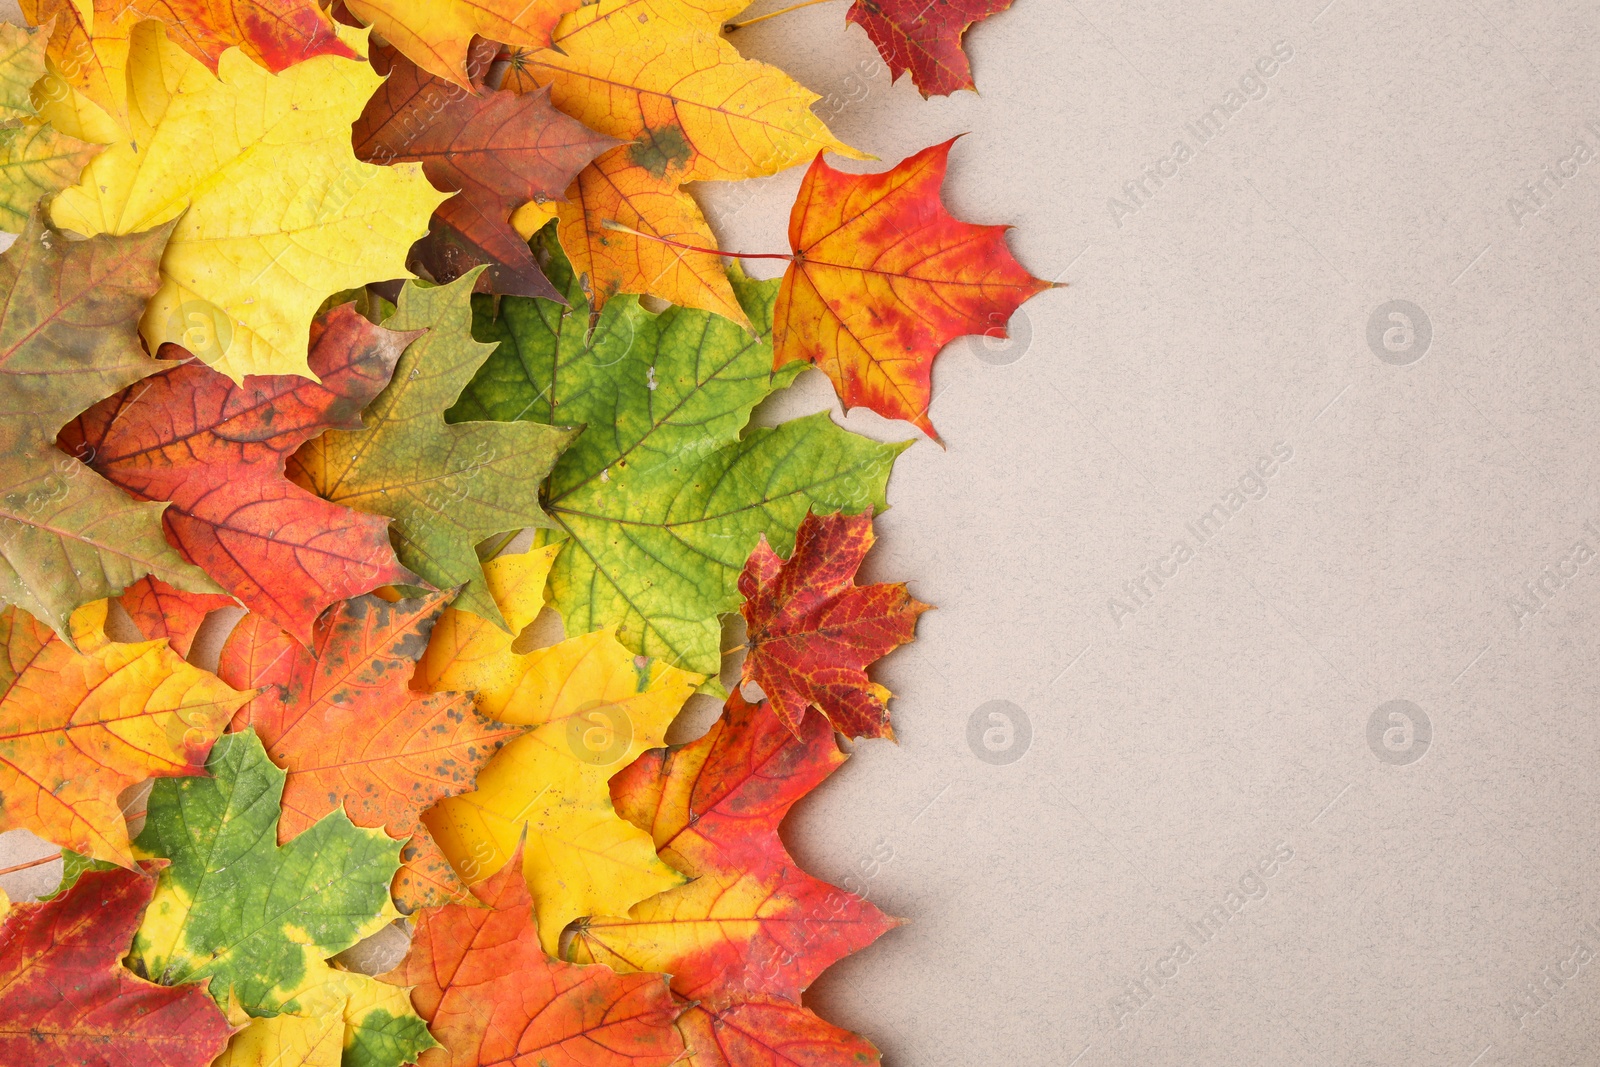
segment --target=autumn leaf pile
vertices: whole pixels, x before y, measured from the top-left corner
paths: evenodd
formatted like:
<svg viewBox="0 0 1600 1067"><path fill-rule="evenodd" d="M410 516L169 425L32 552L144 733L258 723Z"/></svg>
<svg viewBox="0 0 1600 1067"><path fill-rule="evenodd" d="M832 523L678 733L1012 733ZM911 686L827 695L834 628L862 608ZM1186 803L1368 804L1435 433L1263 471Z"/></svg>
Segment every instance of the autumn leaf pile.
<svg viewBox="0 0 1600 1067"><path fill-rule="evenodd" d="M28 27L0 26L0 228L15 234L0 271L0 830L26 829L60 847L64 881L49 899L0 906L0 1063L253 1067L861 1065L878 1051L808 1011L801 995L822 970L897 925L873 904L801 871L778 834L787 811L845 762L838 737L892 739L888 691L868 675L871 664L912 639L923 605L900 583L858 583L898 445L847 433L826 413L753 427L752 410L813 364L842 399L935 435L928 413L932 359L954 336L997 332L1020 303L1047 287L1010 257L1001 228L958 221L939 202L950 142L869 174L835 170L823 153L866 161L812 113L815 94L734 48L731 0L258 0L21 0ZM973 87L960 34L1010 0L855 0L847 15L926 96ZM755 281L719 250L691 183L750 179L806 163L781 280ZM411 936L399 966L376 977L350 968L340 954L394 925ZM724 700L721 716L699 739L668 747L668 728L696 693Z"/></svg>

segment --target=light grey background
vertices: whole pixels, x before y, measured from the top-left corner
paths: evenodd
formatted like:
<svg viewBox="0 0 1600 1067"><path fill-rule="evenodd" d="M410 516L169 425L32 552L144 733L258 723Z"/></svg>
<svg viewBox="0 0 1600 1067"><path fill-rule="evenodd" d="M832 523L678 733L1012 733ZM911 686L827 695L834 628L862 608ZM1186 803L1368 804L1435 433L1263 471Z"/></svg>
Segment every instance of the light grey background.
<svg viewBox="0 0 1600 1067"><path fill-rule="evenodd" d="M1591 0L1195 0L1021 0L968 38L981 94L926 101L889 75L837 1L737 32L745 54L776 62L826 97L819 110L843 139L890 162L961 131L945 199L960 218L1017 225L1010 246L1033 272L1071 283L1025 306L1030 343L995 349L957 341L938 360L932 417L949 448L921 441L897 463L869 577L906 581L938 610L923 617L917 643L882 663L901 743L869 743L789 821L785 835L802 864L911 920L816 983L808 1003L880 1044L891 1067L1301 1064L1475 1067L1591 1064L1600 1045L1600 875L1596 633L1600 564L1600 376L1594 366L1600 287L1600 13ZM779 252L799 172L700 192L726 248ZM1032 734L1020 758L969 744L969 717L994 700L1013 702ZM1416 304L1432 327L1426 352L1369 345L1369 318L1393 299ZM828 383L813 373L761 414L777 419L828 406ZM1188 526L1238 487L1242 504L1202 547ZM1193 156L1139 194L1125 193L1182 140ZM881 439L915 432L858 411L845 424ZM1241 100L1204 145L1187 123ZM1403 720L1368 721L1390 700L1412 701L1410 748ZM1240 83L1276 47L1293 55L1258 82ZM1277 447L1293 454L1260 483L1246 476ZM1230 917L1208 941L1192 927L1218 906ZM1594 158L1555 183L1580 141ZM1137 599L1123 587L1164 566ZM1175 541L1198 550L1173 571Z"/></svg>

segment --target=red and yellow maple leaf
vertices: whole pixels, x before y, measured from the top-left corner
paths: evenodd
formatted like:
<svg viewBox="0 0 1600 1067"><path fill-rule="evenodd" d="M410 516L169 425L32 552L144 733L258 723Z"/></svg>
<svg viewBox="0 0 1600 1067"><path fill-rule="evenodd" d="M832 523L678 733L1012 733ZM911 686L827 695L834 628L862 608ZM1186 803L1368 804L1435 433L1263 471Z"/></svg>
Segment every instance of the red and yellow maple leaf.
<svg viewBox="0 0 1600 1067"><path fill-rule="evenodd" d="M896 80L907 71L924 98L934 95L948 95L960 89L975 89L968 58L962 47L962 37L972 24L1009 8L1013 0L855 0L845 19L865 29Z"/></svg>
<svg viewBox="0 0 1600 1067"><path fill-rule="evenodd" d="M218 594L193 593L177 589L158 579L147 576L130 585L118 598L118 602L128 614L142 635L148 640L167 639L170 648L182 657L187 657L198 630L211 611L235 604L233 598Z"/></svg>
<svg viewBox="0 0 1600 1067"><path fill-rule="evenodd" d="M43 86L48 113L56 117L51 108L72 107L62 96L68 88L80 93L120 125L127 118L127 68L132 27L144 19L160 19L171 39L215 74L223 51L233 46L274 74L313 56L332 55L350 59L361 57L337 36L332 21L315 0L20 0L24 17L34 26L55 19L48 51L51 84Z"/></svg>
<svg viewBox="0 0 1600 1067"><path fill-rule="evenodd" d="M375 163L418 161L435 189L458 193L436 210L428 236L414 253L438 282L450 282L479 264L491 264L483 278L492 292L562 299L537 266L526 241L509 223L514 209L530 201L561 199L580 170L617 140L589 129L552 107L547 90L524 95L500 89L469 95L451 83L428 73L392 49L373 48L374 66L388 77L353 128L353 143L358 158Z"/></svg>
<svg viewBox="0 0 1600 1067"><path fill-rule="evenodd" d="M0 612L0 797L0 830L23 827L72 851L129 867L133 864L126 823L117 802L118 792L146 778L201 774L211 746L230 717L252 694L235 692L211 674L186 663L161 640L133 643L109 642L104 635L107 600L88 603L73 614L70 627L81 651L76 651L41 622L14 606Z"/></svg>
<svg viewBox="0 0 1600 1067"><path fill-rule="evenodd" d="M506 742L521 733L519 728L487 722L473 708L470 694L414 692L408 687L415 663L427 646L429 633L452 593L391 603L371 593L344 603L318 619L309 649L302 647L260 615L247 616L224 643L218 675L238 686L265 687L232 721L235 730L253 726L272 760L288 771L278 829L279 843L291 839L340 806L358 827L381 827L395 838L413 838L395 888L400 903L412 908L443 899L465 899L464 890L418 820L419 813L441 797L470 789L478 769Z"/></svg>
<svg viewBox="0 0 1600 1067"><path fill-rule="evenodd" d="M772 713L749 704L735 690L719 720L703 738L677 749L648 751L611 781L617 812L652 834L661 857L695 880L634 905L627 918L596 917L581 923L567 955L575 961L606 963L621 971L644 970L671 973L673 990L681 997L719 1005L762 994L798 1002L801 991L827 966L873 941L897 923L861 897L841 891L803 872L785 850L776 830L791 806L846 760L821 716L804 719L797 739Z"/></svg>
<svg viewBox="0 0 1600 1067"><path fill-rule="evenodd" d="M532 912L532 900L522 877L520 848L500 872L472 888L481 906L448 905L421 910L409 955L381 980L411 988L412 1005L444 1047L422 1053L419 1067L665 1067L683 1057L683 1044L672 1024L676 1010L662 974L619 974L606 967L572 965L545 956Z"/></svg>
<svg viewBox="0 0 1600 1067"><path fill-rule="evenodd" d="M343 0L349 12L406 55L417 66L468 91L477 92L467 60L474 36L506 45L542 48L550 44L551 33L564 14L577 8L582 0Z"/></svg>
<svg viewBox="0 0 1600 1067"><path fill-rule="evenodd" d="M874 539L871 510L856 516L808 514L799 527L793 554L784 562L762 536L739 578L749 651L743 665L743 680L760 686L775 713L797 737L807 708L817 707L839 731L850 737L893 737L887 706L889 690L869 680L865 667L913 638L918 616L931 607L912 598L902 582L857 586L855 576Z"/></svg>
<svg viewBox="0 0 1600 1067"><path fill-rule="evenodd" d="M122 1067L134 1063L156 1067L205 1067L225 1049L231 1026L202 983L165 987L141 979L121 964L155 888L155 879L142 871L116 869L86 871L67 892L46 902L20 904L11 909L0 926L0 1061L9 1064L71 1064L75 1067Z"/></svg>
<svg viewBox="0 0 1600 1067"><path fill-rule="evenodd" d="M687 1048L686 1067L863 1067L880 1062L879 1052L867 1039L826 1022L806 1008L774 996L753 996L714 1006L698 1003L686 1006L676 1024Z"/></svg>
<svg viewBox="0 0 1600 1067"><path fill-rule="evenodd" d="M373 325L345 303L313 322L309 363L321 382L296 375L250 376L243 386L192 358L99 403L63 428L57 440L63 449L85 457L92 468L139 500L170 501L162 520L168 541L244 604L307 644L314 619L329 604L385 584L417 580L393 555L386 519L330 503L284 478L285 460L303 443L331 428L360 429L362 409L385 387L401 351L420 332L396 333ZM189 354L168 344L163 351Z"/></svg>
<svg viewBox="0 0 1600 1067"><path fill-rule="evenodd" d="M52 104L58 108L69 103L64 98L76 91L119 123L125 122L127 101L126 69L131 29L140 20L138 14L115 0L18 0L24 18L34 27L52 22L52 34L47 48L48 74L40 86L41 110L55 125L78 137L84 131L54 112Z"/></svg>
<svg viewBox="0 0 1600 1067"><path fill-rule="evenodd" d="M928 416L932 359L949 340L966 333L1005 337L1004 325L1019 305L1054 284L1033 277L1016 262L1004 243L1005 226L978 226L950 216L939 197L953 140L917 152L883 174L849 174L830 167L819 153L805 177L790 218L789 237L794 259L784 276L774 314L773 342L776 367L798 360L813 363L828 375L846 408L861 405L889 418L904 419L938 439Z"/></svg>
<svg viewBox="0 0 1600 1067"><path fill-rule="evenodd" d="M216 74L220 56L228 47L235 46L265 69L275 73L317 55L331 55L358 60L358 54L338 38L332 21L316 0L108 0L96 0L97 9L133 8L140 16L162 20L173 41Z"/></svg>

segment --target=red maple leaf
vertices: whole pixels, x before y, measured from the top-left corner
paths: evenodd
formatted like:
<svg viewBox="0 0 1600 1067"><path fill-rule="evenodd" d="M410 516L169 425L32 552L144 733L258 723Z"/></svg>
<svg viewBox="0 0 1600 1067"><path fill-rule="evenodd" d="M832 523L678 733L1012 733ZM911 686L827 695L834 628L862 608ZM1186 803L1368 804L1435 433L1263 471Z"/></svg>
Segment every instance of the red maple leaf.
<svg viewBox="0 0 1600 1067"><path fill-rule="evenodd" d="M1017 306L1054 284L1033 277L1012 257L1005 243L1006 226L978 226L953 218L939 200L952 140L912 155L884 174L856 174L836 171L819 154L804 179L790 217L789 238L794 257L784 276L774 312L773 340L775 368L797 360L813 363L828 375L846 408L861 405L891 419L906 419L936 438L928 413L932 362L941 347L964 333L1006 337L1006 325Z"/></svg>
<svg viewBox="0 0 1600 1067"><path fill-rule="evenodd" d="M316 617L328 604L385 584L418 581L395 557L388 535L388 519L331 504L284 478L284 460L302 444L330 428L360 429L360 411L383 389L402 350L417 333L399 333L374 326L347 304L336 307L312 324L309 364L321 383L296 375L250 376L243 387L191 357L95 405L61 430L57 442L139 500L171 501L162 518L168 541L253 612L259 612L306 644ZM170 344L162 352L188 353Z"/></svg>
<svg viewBox="0 0 1600 1067"><path fill-rule="evenodd" d="M887 706L888 690L870 681L865 668L897 647L912 640L918 616L931 607L912 598L903 582L856 586L855 576L874 539L871 510L857 516L808 514L798 529L793 554L784 562L762 536L739 578L749 648L741 678L759 686L769 699L774 712L797 737L807 708L817 707L838 730L852 737L893 737Z"/></svg>
<svg viewBox="0 0 1600 1067"><path fill-rule="evenodd" d="M358 827L381 827L394 838L412 837L396 882L396 895L407 908L466 897L463 887L417 817L440 797L470 790L478 770L522 728L489 722L476 712L470 694L414 692L409 686L415 664L426 648L431 629L453 592L391 603L371 594L347 601L318 619L309 650L258 615L247 616L224 642L216 674L238 688L263 690L233 718L232 729L254 727L271 760L288 771L277 831L282 844L340 806Z"/></svg>
<svg viewBox="0 0 1600 1067"><path fill-rule="evenodd" d="M117 601L127 612L142 635L149 640L167 638L170 648L181 657L187 657L198 630L211 611L235 604L233 598L218 594L193 593L177 589L154 577L145 576L126 588Z"/></svg>
<svg viewBox="0 0 1600 1067"><path fill-rule="evenodd" d="M389 77L369 101L353 130L354 151L363 160L385 164L403 161L420 161L426 175L438 190L458 193L437 208L428 233L412 254L440 284L451 281L477 265L489 263L484 282L491 291L563 301L537 265L527 243L509 222L514 209L532 200L563 200L568 187L587 164L618 141L591 130L553 108L548 88L526 94L489 89L475 95L420 68L390 47L372 50L376 68ZM473 49L468 69L486 66L499 46Z"/></svg>
<svg viewBox="0 0 1600 1067"><path fill-rule="evenodd" d="M924 98L934 95L948 95L960 89L976 89L961 39L972 24L1009 8L1013 0L855 0L845 18L864 28L891 71L892 82L908 71Z"/></svg>
<svg viewBox="0 0 1600 1067"><path fill-rule="evenodd" d="M69 891L47 902L16 904L0 926L0 1063L85 1067L204 1067L223 1051L232 1028L201 983L166 988L138 977L121 964L154 891L155 879L144 872L120 869L85 871Z"/></svg>
<svg viewBox="0 0 1600 1067"><path fill-rule="evenodd" d="M380 979L411 988L412 1005L444 1047L423 1053L419 1067L665 1067L683 1056L683 1044L672 1024L677 1009L660 974L618 974L607 967L566 964L544 955L532 912L532 901L522 874L521 846L498 873L471 888L481 906L448 905L421 910L410 952L401 965Z"/></svg>
<svg viewBox="0 0 1600 1067"><path fill-rule="evenodd" d="M763 707L749 704L735 690L719 720L703 738L678 748L650 750L610 781L616 812L652 834L660 856L694 881L641 902L624 918L596 917L581 923L569 951L571 959L608 964L619 970L653 970L671 974L673 991L683 998L721 1007L768 995L797 1003L804 988L831 963L869 944L897 923L869 902L812 877L799 868L780 840L777 829L791 806L845 761L829 725L819 716L804 720L799 739Z"/></svg>

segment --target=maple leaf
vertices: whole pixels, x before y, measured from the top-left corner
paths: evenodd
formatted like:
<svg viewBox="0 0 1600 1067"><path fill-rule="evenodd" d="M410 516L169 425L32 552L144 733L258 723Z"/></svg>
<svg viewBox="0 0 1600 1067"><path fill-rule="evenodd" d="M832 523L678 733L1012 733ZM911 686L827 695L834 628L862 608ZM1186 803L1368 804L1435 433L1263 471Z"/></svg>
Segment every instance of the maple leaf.
<svg viewBox="0 0 1600 1067"><path fill-rule="evenodd" d="M772 995L797 1003L801 992L826 966L868 944L896 924L863 898L837 890L800 870L779 839L777 828L790 807L846 760L823 718L807 717L797 738L774 716L733 692L720 719L705 736L683 747L648 752L612 780L612 794L619 814L651 832L661 857L694 880L636 905L626 918L591 918L579 926L567 957L578 962L602 962L622 971L644 970L670 973L675 994L714 1006L756 995Z"/></svg>
<svg viewBox="0 0 1600 1067"><path fill-rule="evenodd" d="M854 0L846 16L846 21L863 27L890 69L892 82L908 71L924 99L932 95L949 95L961 89L975 89L968 59L962 47L962 38L971 24L1008 9L1013 0Z"/></svg>
<svg viewBox="0 0 1600 1067"><path fill-rule="evenodd" d="M743 5L698 5L675 0L601 0L563 18L548 49L510 53L516 85L549 85L555 106L592 128L630 144L611 150L601 171L579 177L588 189L574 189L567 197L586 212L581 230L574 210L564 211L562 237L579 273L589 275L597 309L615 292L646 292L680 306L712 310L743 323L739 304L708 256L664 272L656 266L662 253L634 235L613 231L603 256L592 255L592 242L575 240L583 232L599 234L607 221L627 221L607 214L624 200L643 224L634 227L653 234L706 228L691 197L679 187L691 181L733 180L770 175L826 149L854 158L869 158L839 142L809 108L818 98L776 67L744 58L719 32L722 20Z"/></svg>
<svg viewBox="0 0 1600 1067"><path fill-rule="evenodd" d="M432 1026L443 1047L422 1054L419 1067L666 1067L683 1057L683 1044L672 1024L676 1011L663 976L654 974L618 974L605 967L581 967L550 958L543 951L527 888L517 873L520 849L503 870L473 888L482 906L449 905L422 910L410 952L399 966L380 978L410 988L412 1005Z"/></svg>
<svg viewBox="0 0 1600 1067"><path fill-rule="evenodd" d="M381 168L354 158L348 130L381 80L366 62L323 54L273 75L231 49L222 55L216 76L165 37L160 23L147 21L134 26L129 45L127 84L139 87L139 105L130 112L131 136L106 148L87 166L81 183L56 197L51 214L57 226L85 235L138 232L178 219L161 260L162 285L145 310L140 329L152 352L168 341L193 349L196 320L210 328L198 355L237 382L247 374L308 374L307 341L313 316L329 294L380 278L403 277L406 249L426 232L426 220L444 197L432 188L417 163ZM345 39L361 44L364 32L344 29Z"/></svg>
<svg viewBox="0 0 1600 1067"><path fill-rule="evenodd" d="M938 199L953 139L910 156L884 174L850 174L832 169L819 154L804 178L790 218L789 239L795 256L784 276L774 316L775 367L795 362L814 363L828 375L846 408L861 405L889 418L906 419L937 440L929 415L931 363L942 345L962 333L1005 337L1004 325L1018 306L1037 293L1055 286L1029 275L1005 248L1005 226L977 226L953 218Z"/></svg>
<svg viewBox="0 0 1600 1067"><path fill-rule="evenodd" d="M742 667L742 680L758 684L776 714L795 735L808 708L817 707L839 731L850 737L893 737L887 706L889 691L869 680L865 667L913 638L918 616L931 607L912 598L902 582L856 586L855 575L875 539L870 511L857 516L809 514L800 525L791 557L784 562L763 538L753 551L739 579L749 650Z"/></svg>
<svg viewBox="0 0 1600 1067"><path fill-rule="evenodd" d="M663 242L714 248L717 241L694 198L674 177L657 174L632 162L627 147L606 152L581 172L563 200L555 204L560 222L560 240L579 276L587 275L596 300L600 306L619 292L652 293L678 306L704 309L745 325L749 322L730 285L724 264L718 256L687 250ZM640 239L628 229L663 240ZM629 230L616 230L611 223L621 224Z"/></svg>
<svg viewBox="0 0 1600 1067"><path fill-rule="evenodd" d="M129 586L118 599L118 603L123 607L141 633L149 640L167 639L170 649L186 659L200 626L212 611L235 604L233 597L217 594L189 593L147 576Z"/></svg>
<svg viewBox="0 0 1600 1067"><path fill-rule="evenodd" d="M109 130L102 143L111 141L127 121L127 85L125 77L129 35L141 17L122 3L90 0L19 0L20 11L31 26L51 25L47 54L48 78L39 84L38 96L47 102L41 109L63 131L90 141L99 139L85 135L84 126ZM74 114L83 101L100 114L86 120L78 120Z"/></svg>
<svg viewBox="0 0 1600 1067"><path fill-rule="evenodd" d="M341 1067L345 1029L343 1016L333 1011L314 1016L278 1015L268 1018L253 1019L231 1039L226 1052L213 1063L211 1067Z"/></svg>
<svg viewBox="0 0 1600 1067"><path fill-rule="evenodd" d="M42 30L32 31L8 23L0 25L0 122L10 124L33 118L38 112L32 101L32 87L46 72L46 48L51 36Z"/></svg>
<svg viewBox="0 0 1600 1067"><path fill-rule="evenodd" d="M31 96L32 86L46 75L45 49L50 37L43 29L32 32L7 24L0 24L0 228L12 233L22 231L40 199L75 183L81 170L100 149L63 134L39 118Z"/></svg>
<svg viewBox="0 0 1600 1067"><path fill-rule="evenodd" d="M476 91L468 66L469 47L474 35L503 44L541 48L551 43L551 32L563 15L577 7L580 0L344 0L349 11L404 54L419 67L470 92Z"/></svg>
<svg viewBox="0 0 1600 1067"><path fill-rule="evenodd" d="M157 282L155 271L166 230L130 237L68 242L34 219L0 261L0 458L0 606L13 602L49 624L69 641L68 616L80 605L115 594L147 572L189 589L215 591L215 585L169 546L160 532L160 505L135 502L82 463L53 447L57 428L93 403L162 369L140 347L133 321Z"/></svg>
<svg viewBox="0 0 1600 1067"><path fill-rule="evenodd" d="M384 584L414 581L416 576L396 562L385 519L331 504L283 477L286 456L328 428L360 428L360 410L384 389L401 351L418 334L398 333L372 325L349 304L340 304L312 323L309 365L320 381L293 375L253 376L242 386L196 360L166 365L162 372L96 405L63 429L57 440L62 449L85 457L95 470L139 500L170 501L162 520L169 541L252 611L265 615L304 644L310 642L313 619L330 604Z"/></svg>
<svg viewBox="0 0 1600 1067"><path fill-rule="evenodd" d="M448 285L426 288L408 282L400 294L397 312L384 323L391 331L428 330L405 350L388 386L366 410L361 431L332 430L302 447L288 462L289 478L334 504L392 518L400 561L437 588L462 587L458 606L502 624L498 608L486 590L475 546L483 538L530 526L551 525L539 505L536 487L575 432L546 426L463 423L447 426L443 414L494 347L473 339L471 297L476 271Z"/></svg>
<svg viewBox="0 0 1600 1067"><path fill-rule="evenodd" d="M349 1005L372 980L332 968L325 960L397 919L387 891L396 868L399 845L380 831L357 829L341 811L333 812L281 847L274 843L285 773L271 763L253 730L219 738L205 767L210 776L158 781L148 798L146 826L134 843L143 853L169 859L129 954L129 965L138 973L166 984L203 981L219 1006L235 1005L251 1015L347 1013L346 1045L350 1045ZM370 1021L393 1038L390 1067L409 1061L432 1043L420 1018L388 1016Z"/></svg>
<svg viewBox="0 0 1600 1067"><path fill-rule="evenodd" d="M430 689L475 689L479 710L501 721L531 726L527 735L508 744L479 775L474 792L442 800L422 818L445 853L470 882L509 864L527 836L521 867L536 902L537 921L548 951L555 953L564 927L577 916L621 910L682 880L657 858L648 834L616 816L607 781L637 755L663 743L668 726L702 677L629 652L605 629L525 654L513 653L513 639L487 620L453 609L439 621L418 671L418 684ZM514 631L531 622L542 606L542 590L556 550L552 547L498 558L484 565L489 585Z"/></svg>
<svg viewBox="0 0 1600 1067"><path fill-rule="evenodd" d="M231 1040L226 1051L211 1067L393 1067L414 1061L421 1050L436 1047L436 1041L422 1039L426 1032L410 1006L406 991L357 973L339 972L332 987L337 991L318 1012L310 1015L281 1014L264 1018L252 1018Z"/></svg>
<svg viewBox="0 0 1600 1067"><path fill-rule="evenodd" d="M288 772L277 831L282 844L341 806L357 827L380 827L392 837L427 836L416 816L439 797L464 789L488 758L521 730L489 724L472 709L468 694L421 694L407 687L412 670L449 595L443 593L390 603L372 594L352 599L320 617L306 648L258 614L245 617L226 639L218 662L218 676L236 687L262 690L233 719L233 728L253 727L273 761ZM435 886L451 872L448 864L406 880L409 888L420 875ZM401 903L413 908L432 899L432 895L407 891ZM459 883L444 890L446 898L465 896Z"/></svg>
<svg viewBox="0 0 1600 1067"><path fill-rule="evenodd" d="M333 22L315 0L131 0L95 1L102 9L122 3L144 17L161 20L178 45L216 74L222 53L233 45L268 71L276 73L305 60L324 55L360 60L361 56L337 35Z"/></svg>
<svg viewBox="0 0 1600 1067"><path fill-rule="evenodd" d="M696 1003L686 1007L675 1023L688 1050L685 1067L859 1067L880 1062L879 1052L868 1040L824 1021L803 1006L772 996L749 996L712 1006Z"/></svg>
<svg viewBox="0 0 1600 1067"><path fill-rule="evenodd" d="M420 253L436 282L451 282L473 266L491 264L487 275L492 291L558 299L533 258L526 241L510 224L511 213L526 201L560 199L579 171L616 139L597 134L554 109L547 91L520 95L506 90L473 94L428 73L390 50L374 49L375 64L389 76L353 127L356 156L369 162L418 161L437 190L457 193L438 208Z"/></svg>
<svg viewBox="0 0 1600 1067"><path fill-rule="evenodd" d="M488 418L588 425L561 458L544 488L546 510L566 544L551 573L550 595L570 634L614 626L626 646L709 677L720 671L720 614L738 609L737 575L763 532L779 550L787 550L806 511L883 509L885 481L901 445L875 443L837 428L824 413L742 433L754 405L795 378L798 366L773 372L769 345L725 318L675 306L655 316L629 295L609 302L591 333L586 295L546 229L547 272L571 306L505 296L492 319L489 300L479 300L478 336L502 342L448 415L453 419ZM753 324L766 333L776 283L750 281L735 273L732 284Z"/></svg>
<svg viewBox="0 0 1600 1067"><path fill-rule="evenodd" d="M75 612L71 623L81 654L30 615L13 606L0 611L0 790L0 829L24 827L68 849L129 867L133 863L117 793L148 777L198 774L212 744L231 715L251 694L235 692L210 674L186 663L162 641L116 644L103 636L106 601L98 601Z"/></svg>
<svg viewBox="0 0 1600 1067"><path fill-rule="evenodd" d="M178 45L216 74L221 54L230 46L238 45L242 53L274 73L319 54L358 59L360 55L338 36L331 21L312 0L19 0L25 17L36 26L54 19L48 54L52 79L40 87L53 110L66 103L66 94L81 95L119 135L128 122L128 89L125 76L133 27L144 19L162 20ZM107 129L92 118L87 125Z"/></svg>
<svg viewBox="0 0 1600 1067"><path fill-rule="evenodd" d="M206 1067L224 1047L230 1030L227 1019L199 985L164 988L137 977L120 963L154 889L155 879L141 871L115 870L86 872L70 890L44 903L16 905L0 924L0 1060L12 1064L72 1064L76 1067L120 1067L135 1062L152 1067Z"/></svg>

